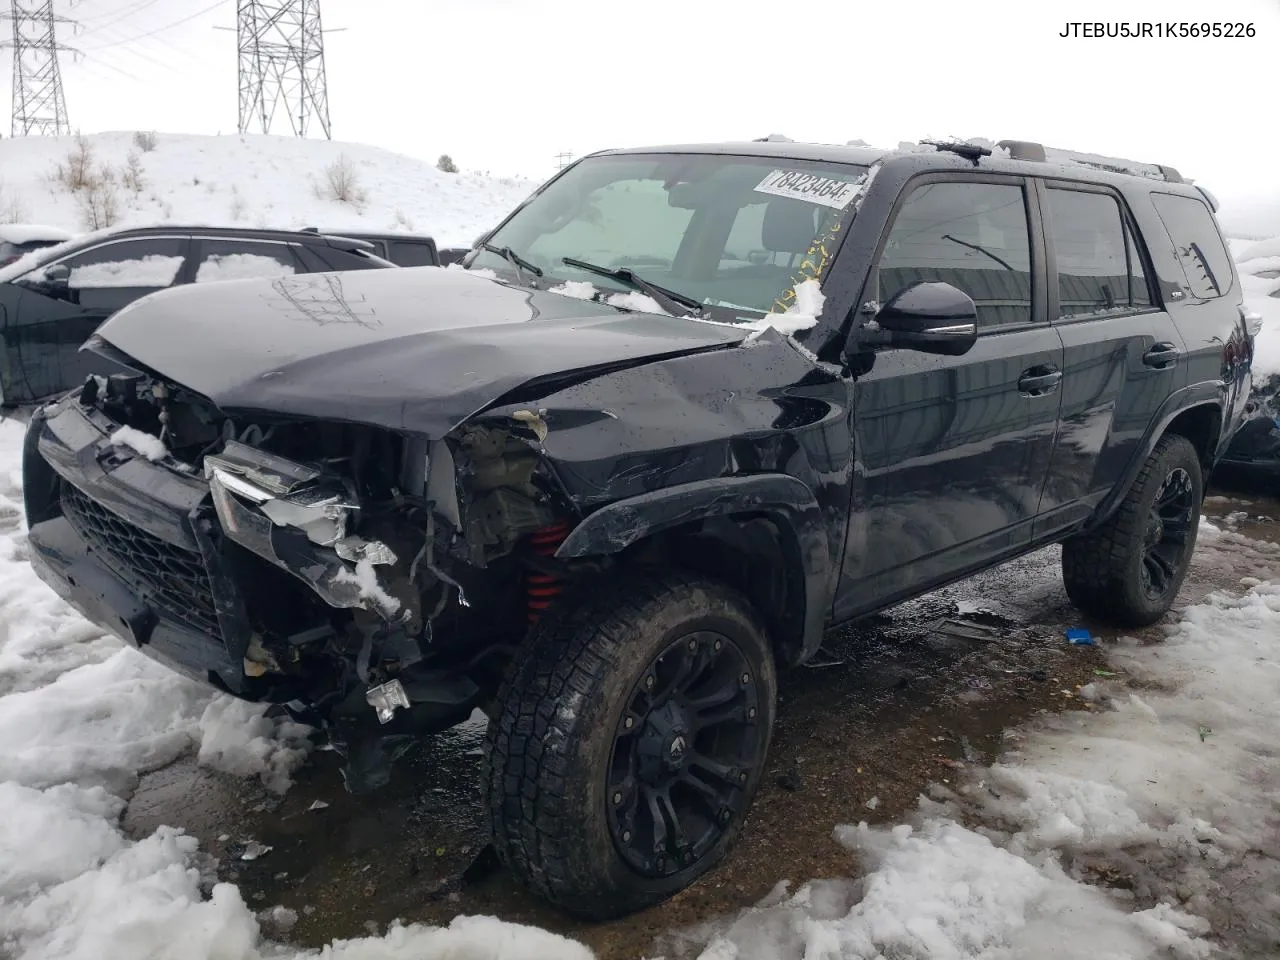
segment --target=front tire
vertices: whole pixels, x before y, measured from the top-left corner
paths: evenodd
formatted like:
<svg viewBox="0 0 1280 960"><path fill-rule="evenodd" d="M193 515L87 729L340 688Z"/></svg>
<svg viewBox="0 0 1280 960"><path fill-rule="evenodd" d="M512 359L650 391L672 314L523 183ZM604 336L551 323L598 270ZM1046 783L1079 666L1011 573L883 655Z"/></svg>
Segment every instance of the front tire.
<svg viewBox="0 0 1280 960"><path fill-rule="evenodd" d="M1115 514L1098 529L1067 539L1063 545L1062 562L1065 587L1072 602L1084 612L1121 627L1142 627L1158 621L1172 606L1188 570L1196 542L1203 498L1203 478L1199 458L1191 442L1179 435L1167 435L1159 441Z"/></svg>
<svg viewBox="0 0 1280 960"><path fill-rule="evenodd" d="M619 917L669 898L715 866L732 846L762 776L775 713L776 672L764 625L748 603L724 584L685 574L638 574L597 591L542 622L509 672L489 727L486 747L485 802L493 843L501 859L522 882L572 915L595 920Z"/></svg>

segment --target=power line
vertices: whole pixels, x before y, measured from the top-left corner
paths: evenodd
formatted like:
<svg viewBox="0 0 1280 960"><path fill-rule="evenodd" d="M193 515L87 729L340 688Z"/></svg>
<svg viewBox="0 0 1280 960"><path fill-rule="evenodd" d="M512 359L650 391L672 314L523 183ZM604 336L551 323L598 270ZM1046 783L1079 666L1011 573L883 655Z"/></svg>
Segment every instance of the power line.
<svg viewBox="0 0 1280 960"><path fill-rule="evenodd" d="M84 49L91 50L100 50L135 42L175 28L210 12L231 2L231 0L218 0L211 5L178 20L144 33L107 43L89 47Z"/></svg>
<svg viewBox="0 0 1280 960"><path fill-rule="evenodd" d="M56 25L74 22L55 13L53 0L45 0L32 6L17 0L11 0L10 14L0 14L0 21L9 20L12 24L12 41L0 45L13 49L13 104L11 130L12 136L45 135L67 135L70 131L58 53L68 48L59 46L56 36Z"/></svg>
<svg viewBox="0 0 1280 960"><path fill-rule="evenodd" d="M239 109L239 133L246 133L256 126L263 134L271 133L279 111L283 112L294 135L306 138L313 121L319 124L325 138L332 139L324 53L324 32L321 25L320 0L238 0L237 18Z"/></svg>
<svg viewBox="0 0 1280 960"><path fill-rule="evenodd" d="M86 33L91 34L101 29L134 17L143 10L159 2L159 0L136 0L138 1L129 5L127 9L123 7L88 17L80 18L81 22L87 21L95 24ZM106 17L112 17L105 23L96 23Z"/></svg>

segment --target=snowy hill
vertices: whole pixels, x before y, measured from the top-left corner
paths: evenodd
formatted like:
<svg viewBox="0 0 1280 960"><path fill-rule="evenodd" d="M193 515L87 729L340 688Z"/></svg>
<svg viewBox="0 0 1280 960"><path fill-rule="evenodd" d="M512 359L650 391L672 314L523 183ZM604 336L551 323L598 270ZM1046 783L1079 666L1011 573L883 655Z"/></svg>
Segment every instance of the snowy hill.
<svg viewBox="0 0 1280 960"><path fill-rule="evenodd" d="M447 174L428 162L361 145L268 136L203 136L155 134L153 150L142 149L130 132L87 136L91 176L109 168L119 225L135 226L170 221L285 228L400 230L432 234L440 245L466 245L523 199L537 186L532 182L467 173ZM0 138L0 222L42 222L79 232L95 224L87 222L82 200L57 178L60 165L66 171L79 147L75 138ZM353 172L346 202L334 199L330 171ZM136 178L130 171L130 156L135 157Z"/></svg>

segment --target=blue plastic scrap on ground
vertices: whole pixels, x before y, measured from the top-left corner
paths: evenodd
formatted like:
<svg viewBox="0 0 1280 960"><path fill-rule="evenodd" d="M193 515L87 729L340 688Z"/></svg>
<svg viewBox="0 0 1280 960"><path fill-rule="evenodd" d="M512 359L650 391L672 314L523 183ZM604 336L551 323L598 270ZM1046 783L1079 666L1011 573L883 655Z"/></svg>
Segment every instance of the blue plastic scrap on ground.
<svg viewBox="0 0 1280 960"><path fill-rule="evenodd" d="M1070 628L1065 631L1065 636L1072 645L1091 646L1095 644L1095 640L1088 630L1083 628Z"/></svg>

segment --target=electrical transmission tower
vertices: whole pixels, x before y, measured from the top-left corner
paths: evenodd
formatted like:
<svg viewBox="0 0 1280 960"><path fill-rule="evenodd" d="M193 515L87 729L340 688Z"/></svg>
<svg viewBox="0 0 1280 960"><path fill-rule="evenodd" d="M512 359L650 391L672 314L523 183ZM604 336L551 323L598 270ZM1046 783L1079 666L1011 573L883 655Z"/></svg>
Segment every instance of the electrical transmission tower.
<svg viewBox="0 0 1280 960"><path fill-rule="evenodd" d="M320 0L238 0L239 96L239 131L245 133L256 127L263 133L271 133L279 112L284 114L294 135L306 138L313 122L318 123L326 139L331 139Z"/></svg>
<svg viewBox="0 0 1280 960"><path fill-rule="evenodd" d="M43 135L67 135L70 131L58 56L60 48L55 35L55 24L74 22L55 13L53 0L38 2L12 0L9 14L0 13L0 21L10 21L12 25L12 42L0 43L0 47L11 47L13 52L13 88L12 136Z"/></svg>

